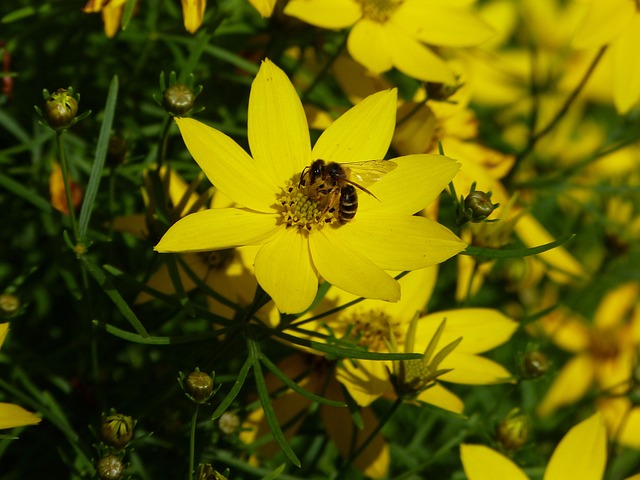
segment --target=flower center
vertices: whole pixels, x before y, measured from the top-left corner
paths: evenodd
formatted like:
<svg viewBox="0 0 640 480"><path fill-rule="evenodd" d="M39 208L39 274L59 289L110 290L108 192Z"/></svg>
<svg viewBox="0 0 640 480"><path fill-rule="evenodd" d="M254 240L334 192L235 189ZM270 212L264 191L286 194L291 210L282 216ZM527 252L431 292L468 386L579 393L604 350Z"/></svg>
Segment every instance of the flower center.
<svg viewBox="0 0 640 480"><path fill-rule="evenodd" d="M614 359L620 355L620 338L617 332L611 329L593 329L590 340L590 349L593 356L602 361Z"/></svg>
<svg viewBox="0 0 640 480"><path fill-rule="evenodd" d="M390 341L391 335L395 336L398 343L404 343L404 335L399 326L398 322L394 320L385 313L381 311L373 309L365 312L356 313L347 323L353 325L352 335L358 339L358 345L368 347L369 351L381 352L388 350L387 345Z"/></svg>
<svg viewBox="0 0 640 480"><path fill-rule="evenodd" d="M402 4L404 0L355 0L362 5L363 17L370 19L370 20L382 23L386 22L396 9Z"/></svg>
<svg viewBox="0 0 640 480"><path fill-rule="evenodd" d="M339 197L330 193L321 193L318 189L317 185L311 185L301 184L300 182L288 181L283 192L278 197L278 202L282 207L281 212L282 220L287 227L295 227L302 231L310 232L314 229L322 228L325 225L331 224L338 220Z"/></svg>

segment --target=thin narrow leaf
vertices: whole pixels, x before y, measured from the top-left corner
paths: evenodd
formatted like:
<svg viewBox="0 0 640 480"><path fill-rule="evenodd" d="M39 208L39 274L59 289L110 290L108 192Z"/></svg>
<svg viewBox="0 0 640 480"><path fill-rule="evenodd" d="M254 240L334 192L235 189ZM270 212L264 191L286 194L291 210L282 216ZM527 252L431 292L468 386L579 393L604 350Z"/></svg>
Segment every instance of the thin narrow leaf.
<svg viewBox="0 0 640 480"><path fill-rule="evenodd" d="M122 17L121 22L121 27L123 31L126 29L131 19L134 9L137 0L127 0Z"/></svg>
<svg viewBox="0 0 640 480"><path fill-rule="evenodd" d="M51 213L53 209L50 203L43 198L20 183L7 176L0 172L0 185L16 195L20 197L46 213Z"/></svg>
<svg viewBox="0 0 640 480"><path fill-rule="evenodd" d="M207 31L202 31L197 34L196 40L195 47L193 48L185 66L180 73L178 80L178 82L182 83L186 83L188 77L192 73L212 35L205 32Z"/></svg>
<svg viewBox="0 0 640 480"><path fill-rule="evenodd" d="M0 109L0 125L4 127L5 130L13 135L17 139L22 143L30 141L29 135L27 133L21 126L15 118L4 111Z"/></svg>
<svg viewBox="0 0 640 480"><path fill-rule="evenodd" d="M374 360L409 360L422 358L422 354L418 353L386 353L370 352L363 350L338 347L297 337L280 332L274 331L273 335L277 336L292 343L319 351L325 353L329 354L337 358L344 358Z"/></svg>
<svg viewBox="0 0 640 480"><path fill-rule="evenodd" d="M570 234L556 241L535 247L523 249L495 249L472 246L468 246L461 254L477 257L490 258L519 258L539 254L560 246L573 238L576 234Z"/></svg>
<svg viewBox="0 0 640 480"><path fill-rule="evenodd" d="M282 464L274 470L269 474L261 478L263 479L260 480L273 480L281 477L280 476L280 475L285 469L286 464Z"/></svg>
<svg viewBox="0 0 640 480"><path fill-rule="evenodd" d="M117 98L118 92L118 77L114 76L111 81L106 103L103 122L101 128L93 164L79 218L79 235L82 240L86 235L91 214L99 186L106 157L108 144L112 126Z"/></svg>
<svg viewBox="0 0 640 480"><path fill-rule="evenodd" d="M265 356L261 354L260 360L276 377L292 390L301 395L315 402L326 405L337 407L347 407L346 403L325 398L315 394L305 389L292 380L283 372L269 359Z"/></svg>
<svg viewBox="0 0 640 480"><path fill-rule="evenodd" d="M114 286L109 278L102 268L95 264L85 255L80 257L83 264L91 275L103 289L107 295L114 303L123 315L129 322L137 333L146 338L150 336L138 318Z"/></svg>
<svg viewBox="0 0 640 480"><path fill-rule="evenodd" d="M176 291L176 295L182 308L186 310L187 314L192 318L196 316L195 311L189 300L183 285L174 255L169 255L164 257L167 266L170 279Z"/></svg>
<svg viewBox="0 0 640 480"><path fill-rule="evenodd" d="M246 379L248 373L254 362L251 357L248 357L242 367L233 386L232 387L229 392L221 403L213 413L212 420L216 420L218 418L224 413L234 400L240 391Z"/></svg>
<svg viewBox="0 0 640 480"><path fill-rule="evenodd" d="M256 384L257 392L264 412L266 421L275 440L278 444L285 455L291 463L300 468L301 464L299 460L291 448L284 435L275 412L273 408L269 394L259 361L255 361L253 367Z"/></svg>
<svg viewBox="0 0 640 480"><path fill-rule="evenodd" d="M169 345L194 343L207 341L225 334L229 333L229 329L219 329L214 331L178 336L149 336L145 337L119 328L112 325L94 320L93 322L96 326L104 331L117 337L134 343L152 345Z"/></svg>

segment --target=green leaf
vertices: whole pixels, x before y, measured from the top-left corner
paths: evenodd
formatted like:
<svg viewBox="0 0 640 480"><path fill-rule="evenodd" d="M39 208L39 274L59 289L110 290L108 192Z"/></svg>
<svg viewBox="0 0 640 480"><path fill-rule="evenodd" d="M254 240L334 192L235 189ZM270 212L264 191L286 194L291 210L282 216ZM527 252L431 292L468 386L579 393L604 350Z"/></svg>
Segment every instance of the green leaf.
<svg viewBox="0 0 640 480"><path fill-rule="evenodd" d="M180 73L178 80L181 83L186 83L189 76L193 71L197 64L212 35L205 32L206 31L202 31L197 34L195 45L193 48L185 66Z"/></svg>
<svg viewBox="0 0 640 480"><path fill-rule="evenodd" d="M127 331L106 323L94 320L94 325L104 331L117 337L134 343L150 345L169 345L195 343L200 342L207 341L225 334L229 333L229 329L219 329L209 332L203 332L195 334L176 336L144 336Z"/></svg>
<svg viewBox="0 0 640 480"><path fill-rule="evenodd" d="M301 464L299 460L291 448L285 437L283 432L280 427L278 419L272 405L272 401L269 394L261 368L259 361L255 361L253 365L254 375L258 396L264 412L266 421L275 440L291 463L300 468Z"/></svg>
<svg viewBox="0 0 640 480"><path fill-rule="evenodd" d="M254 360L250 357L248 357L239 372L234 384L229 392L221 403L213 413L212 420L216 420L218 418L224 413L234 400L240 391L245 381L250 368L254 365Z"/></svg>
<svg viewBox="0 0 640 480"><path fill-rule="evenodd" d="M53 209L52 205L46 200L20 183L7 176L0 172L0 185L16 195L20 197L46 213L51 213Z"/></svg>
<svg viewBox="0 0 640 480"><path fill-rule="evenodd" d="M81 239L85 239L91 214L98 189L107 153L108 144L112 126L117 98L118 92L118 77L114 75L110 85L105 108L104 117L100 132L92 169L88 183L85 198L82 205L79 218L79 235Z"/></svg>
<svg viewBox="0 0 640 480"><path fill-rule="evenodd" d="M280 475L285 469L286 464L282 464L274 470L269 474L261 478L263 479L260 480L271 480L279 478Z"/></svg>
<svg viewBox="0 0 640 480"><path fill-rule="evenodd" d="M329 354L337 358L363 359L368 360L409 360L422 358L422 354L416 353L387 353L371 352L353 348L338 347L315 341L290 335L283 332L274 331L273 335L277 336L289 342L325 353Z"/></svg>
<svg viewBox="0 0 640 480"><path fill-rule="evenodd" d="M346 403L325 398L315 394L303 388L291 379L263 354L260 357L260 361L281 381L292 390L301 395L315 402L326 405L337 407L347 407Z"/></svg>
<svg viewBox="0 0 640 480"><path fill-rule="evenodd" d="M118 309L129 322L137 333L143 337L148 338L149 334L135 314L114 286L104 270L90 260L86 255L81 255L80 259L87 270L91 275L103 289L107 295L114 303Z"/></svg>
<svg viewBox="0 0 640 480"><path fill-rule="evenodd" d="M523 249L495 249L479 247L469 245L461 254L477 257L490 258L519 258L539 254L560 246L573 238L576 234L569 234L556 241L550 243L535 247Z"/></svg>
<svg viewBox="0 0 640 480"><path fill-rule="evenodd" d="M127 28L132 16L134 9L137 0L127 0L122 17L121 22L121 27L123 31Z"/></svg>

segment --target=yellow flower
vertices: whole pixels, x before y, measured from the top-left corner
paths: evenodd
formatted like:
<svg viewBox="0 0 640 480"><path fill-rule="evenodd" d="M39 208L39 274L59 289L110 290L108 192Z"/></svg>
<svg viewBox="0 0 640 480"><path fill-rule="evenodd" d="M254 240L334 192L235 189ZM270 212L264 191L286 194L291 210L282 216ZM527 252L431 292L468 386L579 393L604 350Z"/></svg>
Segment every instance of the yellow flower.
<svg viewBox="0 0 640 480"><path fill-rule="evenodd" d="M302 172L316 159L348 165L352 162L382 159L387 151L394 129L396 94L395 89L372 95L338 119L322 134L312 149L303 108L293 86L282 70L266 59L253 83L249 102L248 137L253 158L226 135L193 119L175 118L188 149L213 184L240 207L234 208L217 208L191 214L171 227L155 248L160 252L189 252L225 249L245 245L262 245L254 261L256 279L282 312L293 313L304 311L315 298L320 277L337 287L359 296L396 302L400 297L400 285L383 270L413 270L437 264L460 252L466 245L446 228L431 220L413 215L433 200L453 177L459 167L450 158L434 155L412 155L394 159L397 167L368 189L373 195L360 192L358 209L354 219L345 223L338 221L335 209L323 209L318 199L301 180Z"/></svg>
<svg viewBox="0 0 640 480"><path fill-rule="evenodd" d="M270 17L272 14L277 0L249 0L252 6L259 12L262 17Z"/></svg>
<svg viewBox="0 0 640 480"><path fill-rule="evenodd" d="M566 480L570 479L591 480L601 480L604 473L606 461L606 433L604 423L600 414L595 414L570 429L560 442L553 453L545 471L544 480ZM525 480L529 478L518 466L506 457L491 448L481 445L461 444L461 458L464 470L469 480L492 480L496 479Z"/></svg>
<svg viewBox="0 0 640 480"><path fill-rule="evenodd" d="M182 4L184 24L186 30L191 33L196 32L201 25L206 7L206 0L181 0Z"/></svg>
<svg viewBox="0 0 640 480"><path fill-rule="evenodd" d="M102 12L105 33L109 38L113 38L119 29L126 1L127 0L88 0L88 1L83 10L86 13L93 13Z"/></svg>
<svg viewBox="0 0 640 480"><path fill-rule="evenodd" d="M41 419L32 413L17 405L3 402L0 402L0 429L5 429L30 425L34 425L39 423ZM0 323L0 348L3 344L9 329L9 323Z"/></svg>
<svg viewBox="0 0 640 480"><path fill-rule="evenodd" d="M348 408L320 405L320 413L323 425L329 438L333 441L341 455L345 458L368 438L378 423L376 416L371 408L360 408L363 429L356 428ZM344 394L339 384L331 371L329 363L318 357L295 354L280 362L278 366L289 378L295 379L300 386L311 392L336 401L345 401ZM279 424L287 427L285 437L292 438L297 432L313 402L309 399L287 389L284 393L275 397L271 403L278 419ZM271 433L262 408L258 408L250 413L246 418L239 436L241 441L250 446L255 442L261 446L251 459L253 463L257 463L258 459L271 457L279 450L274 441L262 445L261 439ZM385 477L390 466L390 456L389 447L382 435L376 435L371 442L353 462L354 466L359 469L368 477L376 479ZM282 390L283 384L270 372L265 378L268 389L271 393Z"/></svg>
<svg viewBox="0 0 640 480"><path fill-rule="evenodd" d="M537 410L538 414L542 416L550 415L559 407L572 404L581 398L593 384L597 385L601 392L611 395L623 395L627 393L638 346L640 345L640 304L638 300L640 285L636 282L629 282L621 285L606 294L600 303L594 315L593 324L590 324L579 315L561 307L545 317L538 323L539 327L550 336L552 341L561 348L575 354L559 372Z"/></svg>
<svg viewBox="0 0 640 480"><path fill-rule="evenodd" d="M453 370L438 377L438 381L418 395L416 399L460 414L464 406L461 400L442 385L440 381L465 384L493 384L508 381L511 376L502 366L478 355L506 342L516 330L518 324L493 309L476 308L452 310L431 313L418 318L415 333L415 341L412 346L405 342L409 325L418 313L423 311L431 295L438 270L434 267L409 273L399 280L403 290L403 298L395 304L373 300L365 300L338 313L311 323L307 328L325 332L324 323L329 327L336 337L340 338L349 332L362 346L373 352L389 352L388 345L396 345L400 351L424 353L441 323L446 319L446 325L435 348L435 353L461 337L462 341L436 368ZM367 406L382 395L394 397L394 388L388 375L394 368L393 362L359 360L345 362L337 368L336 376L359 405ZM313 312L321 312L356 299L353 295L332 288Z"/></svg>
<svg viewBox="0 0 640 480"><path fill-rule="evenodd" d="M406 74L421 80L454 84L454 76L443 60L424 44L454 47L462 47L476 45L488 39L494 32L469 9L469 0L291 0L284 9L285 13L322 28L340 29L353 25L348 38L347 47L352 57L371 71L381 73L394 67Z"/></svg>
<svg viewBox="0 0 640 480"><path fill-rule="evenodd" d="M640 9L637 0L592 0L584 19L579 25L575 35L573 45L578 48L590 48L608 45L607 57L611 65L611 80L610 87L613 91L614 104L619 113L627 113L640 99L640 63L637 53L637 47L640 43Z"/></svg>

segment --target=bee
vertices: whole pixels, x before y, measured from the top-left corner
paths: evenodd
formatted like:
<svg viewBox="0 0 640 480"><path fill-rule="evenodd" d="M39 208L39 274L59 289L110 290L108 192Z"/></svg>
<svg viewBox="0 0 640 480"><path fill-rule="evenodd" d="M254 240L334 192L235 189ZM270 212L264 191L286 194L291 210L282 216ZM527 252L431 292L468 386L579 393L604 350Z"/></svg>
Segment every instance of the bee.
<svg viewBox="0 0 640 480"><path fill-rule="evenodd" d="M370 185L378 181L391 171L396 168L397 164L391 161L375 160L342 164L335 162L327 162L318 158L302 171L300 178L299 185L305 185L308 177L310 187L315 186L315 192L318 197L324 197L325 210L337 207L339 223L346 223L354 218L358 207L358 201L356 188L376 198L378 198L363 185Z"/></svg>

